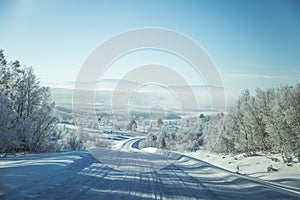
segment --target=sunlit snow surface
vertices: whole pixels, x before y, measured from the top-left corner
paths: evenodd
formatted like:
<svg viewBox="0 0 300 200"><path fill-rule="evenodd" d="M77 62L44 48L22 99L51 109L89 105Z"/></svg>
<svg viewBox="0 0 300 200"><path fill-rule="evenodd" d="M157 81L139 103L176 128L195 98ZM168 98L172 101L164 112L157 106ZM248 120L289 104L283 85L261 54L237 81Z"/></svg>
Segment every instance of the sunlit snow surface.
<svg viewBox="0 0 300 200"><path fill-rule="evenodd" d="M130 148L139 138L126 141L115 146L114 150L108 149L94 149L86 151L46 154L38 154L22 155L1 159L0 164L0 199L264 199L268 198L273 199L300 199L299 194L289 191L284 188L274 186L268 183L259 181L218 168L207 163L175 152L169 152L153 149L146 149L142 151Z"/></svg>
<svg viewBox="0 0 300 200"><path fill-rule="evenodd" d="M186 155L191 156L195 158L200 159L212 164L233 172L237 172L237 166L239 170L238 173L252 177L258 178L264 180L270 181L278 184L282 186L286 186L298 190L300 195L300 163L293 163L292 166L289 166L285 163L282 160L281 154L275 154L259 152L252 156L245 156L244 154L234 155L223 155L217 154L210 152L197 151L192 153L186 153ZM271 166L277 171L267 171L267 168Z"/></svg>

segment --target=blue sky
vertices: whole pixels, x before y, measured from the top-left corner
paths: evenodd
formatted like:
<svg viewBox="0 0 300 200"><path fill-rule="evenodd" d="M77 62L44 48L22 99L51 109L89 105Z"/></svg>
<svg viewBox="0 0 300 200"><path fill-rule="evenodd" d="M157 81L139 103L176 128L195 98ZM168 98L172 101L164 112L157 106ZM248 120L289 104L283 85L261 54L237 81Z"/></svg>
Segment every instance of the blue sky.
<svg viewBox="0 0 300 200"><path fill-rule="evenodd" d="M120 33L133 29L147 27L160 27L174 30L187 35L203 46L215 63L223 79L225 87L238 91L246 87L253 89L259 86L263 88L276 87L282 84L294 84L299 82L300 72L300 3L296 0L254 0L248 1L242 0L216 1L152 0L107 1L49 0L0 0L0 48L4 50L8 59L19 59L24 65L33 65L42 82L62 82L75 81L81 66L90 53L104 41ZM106 77L119 78L117 74L111 73ZM182 71L187 71L182 65ZM126 67L121 69L126 71Z"/></svg>

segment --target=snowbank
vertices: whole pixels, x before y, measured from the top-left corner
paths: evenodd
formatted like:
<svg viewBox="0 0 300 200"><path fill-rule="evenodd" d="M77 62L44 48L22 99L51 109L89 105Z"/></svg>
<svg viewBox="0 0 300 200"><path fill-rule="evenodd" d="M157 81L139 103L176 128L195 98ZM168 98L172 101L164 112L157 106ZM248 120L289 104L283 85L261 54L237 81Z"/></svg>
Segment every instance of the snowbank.
<svg viewBox="0 0 300 200"><path fill-rule="evenodd" d="M149 153L156 153L157 152L157 148L149 147L147 148L140 149L141 151Z"/></svg>
<svg viewBox="0 0 300 200"><path fill-rule="evenodd" d="M236 155L223 155L201 151L196 151L198 152L185 153L185 155L199 159L230 171L261 179L294 187L299 188L300 182L300 163L293 163L292 166L288 166L287 164L282 162L281 154L272 154L258 153L252 156L246 156L242 154Z"/></svg>

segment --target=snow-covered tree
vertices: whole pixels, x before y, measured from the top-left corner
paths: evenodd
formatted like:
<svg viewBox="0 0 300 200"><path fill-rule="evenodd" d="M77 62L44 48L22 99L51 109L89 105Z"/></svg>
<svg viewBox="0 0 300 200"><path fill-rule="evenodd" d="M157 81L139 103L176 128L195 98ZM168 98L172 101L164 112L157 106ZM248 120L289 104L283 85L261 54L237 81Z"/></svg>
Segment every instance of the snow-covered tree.
<svg viewBox="0 0 300 200"><path fill-rule="evenodd" d="M157 127L159 127L163 126L164 123L162 119L160 117L157 121Z"/></svg>
<svg viewBox="0 0 300 200"><path fill-rule="evenodd" d="M275 89L262 90L258 88L255 96L251 96L249 90L245 90L237 101L235 107L227 114L221 137L219 138L217 148L216 146L215 151L239 153L241 152L266 151L282 152L284 160L289 161L296 157L300 160L300 99L300 83L295 86L285 86Z"/></svg>
<svg viewBox="0 0 300 200"><path fill-rule="evenodd" d="M147 147L147 146L165 149L181 151L195 151L201 148L206 148L210 149L215 143L218 137L217 135L219 132L219 127L223 127L218 123L223 121L223 114L218 114L210 116L208 115L200 119L199 117L193 117L188 119L189 123L189 126L180 127L175 123L171 121L166 121L156 133L152 133L148 134L145 140L141 142L141 147Z"/></svg>
<svg viewBox="0 0 300 200"><path fill-rule="evenodd" d="M127 127L127 130L134 131L136 130L137 126L137 124L135 120L131 120Z"/></svg>
<svg viewBox="0 0 300 200"><path fill-rule="evenodd" d="M0 124L1 133L1 138L9 138L9 141L5 145L5 151L47 151L49 147L48 144L56 121L53 115L54 103L51 102L49 89L45 87L41 87L31 67L22 67L18 61L11 62L7 62L2 51L0 51L0 98L1 116L7 116L6 118L0 119L4 121ZM2 148L4 144L0 147Z"/></svg>

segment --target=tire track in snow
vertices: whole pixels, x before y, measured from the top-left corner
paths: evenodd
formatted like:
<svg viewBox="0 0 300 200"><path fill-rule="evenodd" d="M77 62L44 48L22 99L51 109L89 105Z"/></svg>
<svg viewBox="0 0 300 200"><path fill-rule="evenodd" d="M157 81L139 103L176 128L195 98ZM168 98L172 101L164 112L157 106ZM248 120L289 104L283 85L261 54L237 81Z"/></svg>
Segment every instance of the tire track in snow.
<svg viewBox="0 0 300 200"><path fill-rule="evenodd" d="M277 190L262 183L256 182L213 166L201 161L184 156L184 155L167 152L166 155L141 152L137 150L130 151L130 143L127 143L122 151L106 149L96 149L91 151L92 154L86 153L81 159L75 160L72 164L62 168L62 171L56 173L44 180L39 181L33 184L32 187L24 186L26 190L23 197L29 199L142 199L148 200L153 199L253 199L299 199L299 196L293 194L282 190Z"/></svg>

